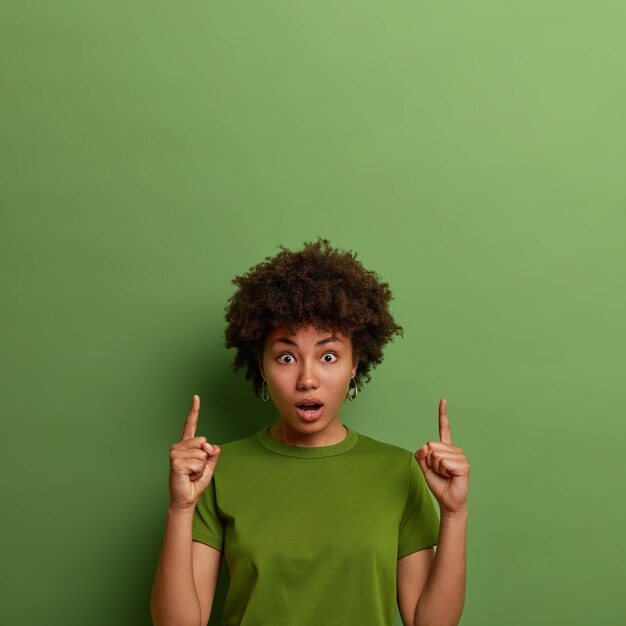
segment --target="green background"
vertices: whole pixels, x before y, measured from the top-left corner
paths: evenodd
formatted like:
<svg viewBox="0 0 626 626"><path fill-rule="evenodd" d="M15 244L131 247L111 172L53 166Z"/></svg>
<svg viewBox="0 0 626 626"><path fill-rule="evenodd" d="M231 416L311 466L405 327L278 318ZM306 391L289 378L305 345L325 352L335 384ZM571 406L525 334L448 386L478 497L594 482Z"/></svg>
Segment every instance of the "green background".
<svg viewBox="0 0 626 626"><path fill-rule="evenodd" d="M169 446L179 439L193 393L201 394L200 433L221 444L275 422L274 409L255 397L223 345L224 307L234 287L229 280L285 245L293 249L321 234L357 257L391 284L392 311L406 331L388 349L370 384L342 412L342 420L366 434L414 450L437 435L437 401L446 396L453 437L471 462L467 597L463 626L624 624L624 508L625 306L626 7L622 2L542 1L445 3L374 0L363 2L65 2L3 2L0 12L1 108L0 221L2 365L2 624L149 625L149 597L166 518Z"/></svg>

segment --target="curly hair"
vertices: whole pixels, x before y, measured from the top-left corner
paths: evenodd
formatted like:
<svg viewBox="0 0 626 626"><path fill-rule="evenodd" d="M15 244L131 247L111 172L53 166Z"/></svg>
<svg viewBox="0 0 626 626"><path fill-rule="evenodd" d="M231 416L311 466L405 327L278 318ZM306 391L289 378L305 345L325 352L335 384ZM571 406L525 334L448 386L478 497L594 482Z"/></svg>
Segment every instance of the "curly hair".
<svg viewBox="0 0 626 626"><path fill-rule="evenodd" d="M366 270L356 257L358 253L346 252L332 247L329 241L318 236L316 242L305 242L302 251L291 251L281 244L279 253L254 266L246 273L231 280L238 288L225 306L227 326L225 330L226 347L237 349L231 368L235 372L244 367L246 380L252 380L255 395L259 396L263 381L258 362L263 353L266 334L274 328L286 323L290 333L295 333L298 328L311 325L320 330L331 330L345 334L352 339L354 359L359 361L354 381L358 389L371 380L370 370L383 361L383 346L397 334L403 337L403 328L396 323L389 311L388 304L393 297L387 282L383 282L374 271Z"/></svg>

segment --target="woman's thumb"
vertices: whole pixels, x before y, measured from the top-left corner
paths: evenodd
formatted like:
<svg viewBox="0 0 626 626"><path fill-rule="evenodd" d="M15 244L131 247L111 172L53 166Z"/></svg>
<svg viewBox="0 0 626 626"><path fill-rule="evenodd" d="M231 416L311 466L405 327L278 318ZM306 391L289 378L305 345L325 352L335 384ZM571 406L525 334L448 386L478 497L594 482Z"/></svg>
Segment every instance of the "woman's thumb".
<svg viewBox="0 0 626 626"><path fill-rule="evenodd" d="M221 449L218 445L214 444L204 443L202 447L203 447L204 451L208 453L207 465L213 468L216 464L219 458L220 453Z"/></svg>
<svg viewBox="0 0 626 626"><path fill-rule="evenodd" d="M209 454L209 457L217 455L221 451L219 446L216 444L211 444L207 442L206 442L202 444L202 446L203 450Z"/></svg>
<svg viewBox="0 0 626 626"><path fill-rule="evenodd" d="M204 443L202 447L209 455L200 478L200 483L202 491L207 487L213 476L219 457L221 450L217 445L210 446L212 445Z"/></svg>
<svg viewBox="0 0 626 626"><path fill-rule="evenodd" d="M416 459L425 476L431 469L427 466L426 459L428 455L428 446L423 446L416 451L414 455Z"/></svg>

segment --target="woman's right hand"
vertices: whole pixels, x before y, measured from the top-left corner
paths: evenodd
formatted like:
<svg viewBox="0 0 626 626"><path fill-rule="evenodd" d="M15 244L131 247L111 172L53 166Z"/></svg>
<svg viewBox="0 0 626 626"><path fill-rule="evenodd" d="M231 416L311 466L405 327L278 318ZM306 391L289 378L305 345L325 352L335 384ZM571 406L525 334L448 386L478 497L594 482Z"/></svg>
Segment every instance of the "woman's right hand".
<svg viewBox="0 0 626 626"><path fill-rule="evenodd" d="M208 444L206 437L195 437L198 420L200 401L200 397L194 394L191 409L186 420L180 441L172 445L170 449L170 475L169 479L170 499L170 508L182 511L194 510L200 496L210 483L221 451L219 446Z"/></svg>

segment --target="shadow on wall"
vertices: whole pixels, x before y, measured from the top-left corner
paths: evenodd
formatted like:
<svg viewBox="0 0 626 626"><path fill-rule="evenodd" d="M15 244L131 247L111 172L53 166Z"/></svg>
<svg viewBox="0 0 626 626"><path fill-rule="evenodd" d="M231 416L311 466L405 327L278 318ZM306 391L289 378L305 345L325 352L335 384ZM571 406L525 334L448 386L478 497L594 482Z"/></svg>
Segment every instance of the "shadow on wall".
<svg viewBox="0 0 626 626"><path fill-rule="evenodd" d="M235 352L231 350L225 354L222 350L218 353L200 355L195 363L187 361L181 369L172 368L180 377L177 388L185 390L181 396L191 389L200 395L201 405L196 436L206 436L209 442L223 444L256 433L264 426L274 424L278 417L277 410L271 401L265 402L254 394L251 382L246 380L242 369L235 373L229 368ZM120 563L124 561L150 565L150 567L135 567L131 576L128 569L121 575L127 582L120 591L119 606L127 606L128 623L133 625L152 624L150 616L150 596L163 538L167 502L154 498L147 506L139 507L134 520L137 524L133 533L125 533L130 541L117 556ZM209 626L220 626L229 583L228 570L223 556ZM191 394L188 405L182 408L180 418L180 433L191 402ZM171 428L171 423L161 425L164 432ZM143 589L144 593L138 594L136 589ZM164 450L162 454L167 455L168 450Z"/></svg>

